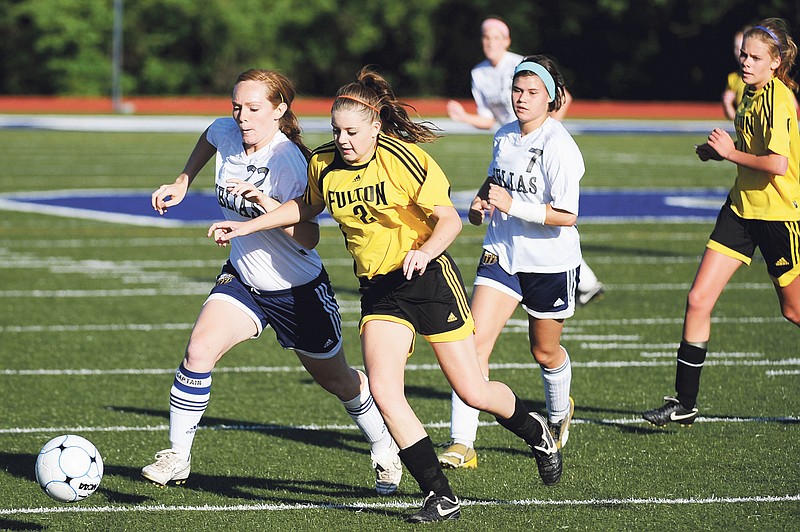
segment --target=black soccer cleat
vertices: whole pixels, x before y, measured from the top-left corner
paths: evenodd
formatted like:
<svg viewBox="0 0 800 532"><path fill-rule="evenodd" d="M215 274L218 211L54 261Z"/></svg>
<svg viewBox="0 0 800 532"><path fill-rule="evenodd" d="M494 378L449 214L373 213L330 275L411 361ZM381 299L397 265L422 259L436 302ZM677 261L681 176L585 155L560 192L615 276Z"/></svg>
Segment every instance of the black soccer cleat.
<svg viewBox="0 0 800 532"><path fill-rule="evenodd" d="M663 427L672 422L680 424L682 426L690 426L696 419L699 413L697 408L687 409L674 397L666 396L663 398L666 402L663 406L643 412L642 416L645 420L658 427Z"/></svg>
<svg viewBox="0 0 800 532"><path fill-rule="evenodd" d="M541 415L535 412L530 412L529 414L533 420L541 426L542 434L542 441L538 444L529 444L537 463L538 472L545 485L552 486L559 482L563 471L562 456L556 441L549 430L548 423Z"/></svg>
<svg viewBox="0 0 800 532"><path fill-rule="evenodd" d="M408 517L406 521L410 523L424 523L451 520L455 520L460 518L460 502L457 496L452 500L444 496L436 496L432 490L426 497L420 510Z"/></svg>

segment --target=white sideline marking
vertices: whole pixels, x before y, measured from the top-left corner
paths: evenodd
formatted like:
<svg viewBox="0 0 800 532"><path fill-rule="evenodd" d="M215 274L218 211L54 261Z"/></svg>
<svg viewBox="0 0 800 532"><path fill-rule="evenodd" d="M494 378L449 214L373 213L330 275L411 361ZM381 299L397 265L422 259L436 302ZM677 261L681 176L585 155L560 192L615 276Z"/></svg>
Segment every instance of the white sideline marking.
<svg viewBox="0 0 800 532"><path fill-rule="evenodd" d="M16 325L0 326L0 332L13 333L40 332L125 331L144 331L192 329L193 323L169 323L165 324L101 324L69 325ZM583 327L600 326L604 327L624 325L648 325L683 324L683 318L658 318L650 319L582 320L565 327L564 338L571 340L615 340L639 339L639 335L588 335L572 334L571 330L579 330ZM712 318L712 323L721 324L783 323L784 319L777 317L740 317L738 318ZM502 332L509 333L528 333L526 320L511 319ZM340 311L344 313L351 312L359 312L359 304L356 300L339 299ZM357 327L357 322L353 321L343 322L344 327ZM677 349L677 343L668 345L668 349Z"/></svg>
<svg viewBox="0 0 800 532"><path fill-rule="evenodd" d="M115 426L101 427L97 426L53 427L16 427L0 429L0 434L24 434L53 433L57 434L103 432L160 432L169 430L169 424L150 426ZM197 426L197 430L226 431L276 432L285 431L355 431L359 430L355 424L337 424L319 425L315 424L297 425L268 424L236 425L220 424L220 425ZM711 423L795 423L800 422L800 417L796 416L760 417L707 417L699 416L696 422ZM573 418L571 423L575 424L600 425L650 425L640 417L633 418L599 419ZM426 429L445 429L450 428L450 421L438 421L423 424ZM499 423L482 421L479 427L498 427Z"/></svg>
<svg viewBox="0 0 800 532"><path fill-rule="evenodd" d="M195 505L147 505L125 506L66 506L26 508L0 509L0 515L31 514L103 513L198 511L226 511L230 512L249 511L282 511L344 509L406 509L419 507L419 501L409 502L392 501L379 503L357 502L348 504L310 503L284 504ZM462 498L461 505L466 506L533 506L537 507L558 506L606 506L651 505L697 505L720 504L776 503L800 501L800 495L784 495L768 496L725 497L687 498L668 499L664 498L588 499L553 500L531 499L501 500L488 500L472 501Z"/></svg>
<svg viewBox="0 0 800 532"><path fill-rule="evenodd" d="M60 376L79 375L83 376L172 374L176 369L158 368L118 368L114 369L0 369L0 376L35 376L39 375ZM674 366L674 361L642 360L624 361L596 361L572 361L572 366L576 368L594 368L663 367ZM706 360L705 366L800 366L800 359L795 358L772 360ZM301 366L255 366L233 367L218 367L214 369L214 373L276 373L303 372L307 371ZM524 369L531 370L538 369L539 365L535 363L494 363L489 365L491 370L516 369ZM439 371L441 367L437 364L407 364L406 371Z"/></svg>
<svg viewBox="0 0 800 532"><path fill-rule="evenodd" d="M712 358L755 358L762 357L764 353L752 352L726 352L717 352L709 353L705 356ZM671 352L643 352L639 355L646 358L670 358L674 359L677 354L673 351Z"/></svg>
<svg viewBox="0 0 800 532"><path fill-rule="evenodd" d="M800 375L800 370L769 370L765 372L767 376L787 376Z"/></svg>

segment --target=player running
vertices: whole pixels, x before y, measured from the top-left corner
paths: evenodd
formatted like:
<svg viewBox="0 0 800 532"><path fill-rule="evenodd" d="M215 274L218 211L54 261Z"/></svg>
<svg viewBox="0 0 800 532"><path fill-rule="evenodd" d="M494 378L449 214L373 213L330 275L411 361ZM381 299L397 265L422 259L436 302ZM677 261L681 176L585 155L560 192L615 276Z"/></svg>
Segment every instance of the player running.
<svg viewBox="0 0 800 532"><path fill-rule="evenodd" d="M248 339L258 337L267 326L272 327L282 348L294 350L305 368L325 390L338 397L370 445L378 495L395 494L403 471L396 446L369 391L367 376L347 365L342 344L341 322L336 299L319 255L313 250L319 239L319 228L314 217L305 221L256 232L233 242L231 253L197 319L170 392L170 448L157 453L155 462L142 468L142 475L158 484L181 483L190 475L191 451L197 427L209 402L213 367L232 347ZM182 201L193 179L216 153L216 196L226 219L240 221L255 218L302 193L307 184L307 157L311 152L302 142L299 125L291 109L295 89L287 78L270 70L249 70L239 76L232 91L232 118L217 118L200 137L182 173L173 184L163 185L151 195L153 208L161 214Z"/></svg>
<svg viewBox="0 0 800 532"><path fill-rule="evenodd" d="M489 359L499 335L519 304L528 312L530 352L541 368L550 430L560 449L567 443L574 405L570 396L571 366L567 351L560 343L564 320L574 314L576 285L581 262L580 241L576 225L579 200L579 182L584 173L584 163L579 148L561 123L551 117L562 103L563 79L554 61L541 55L524 58L515 69L510 93L517 119L500 128L494 136L493 155L486 181L473 201L469 213L470 223L480 226L489 212L488 227L477 272L471 307L476 323L476 346L484 376L489 374ZM454 393L452 397L451 446L438 457L444 467L475 468L478 459L474 446L477 434L479 411L469 407Z"/></svg>
<svg viewBox="0 0 800 532"><path fill-rule="evenodd" d="M696 148L700 160L727 160L737 165L736 180L719 215L687 298L682 340L678 349L675 387L676 397L666 396L664 405L643 413L643 418L658 427L672 422L690 426L698 416L697 400L701 371L707 354L711 325L711 313L725 286L743 263L749 265L756 247L760 249L777 294L783 316L800 327L800 178L800 137L793 93L799 86L788 76L797 56L797 46L788 33L783 19L771 18L762 21L745 32L740 55L741 71L747 89L735 116L736 142L722 129L713 129L705 143Z"/></svg>
<svg viewBox="0 0 800 532"><path fill-rule="evenodd" d="M461 220L449 197L449 182L439 166L417 143L434 141L437 137L427 126L413 122L385 79L367 67L360 72L356 81L340 88L330 111L334 141L315 149L309 164L309 183L305 195L248 222L225 221L213 224L207 233L222 244L256 231L291 224L317 216L326 206L342 230L360 285L362 312L360 327L363 355L373 394L390 430L401 449L399 456L426 496L421 508L407 519L415 523L457 519L460 515L460 500L454 494L436 456L432 442L405 397L404 370L418 332L429 341L448 382L467 404L493 414L498 423L523 439L533 452L541 478L548 486L559 482L562 471L561 455L543 417L529 410L504 383L484 380L475 350L474 325L460 273L446 250L461 230Z"/></svg>

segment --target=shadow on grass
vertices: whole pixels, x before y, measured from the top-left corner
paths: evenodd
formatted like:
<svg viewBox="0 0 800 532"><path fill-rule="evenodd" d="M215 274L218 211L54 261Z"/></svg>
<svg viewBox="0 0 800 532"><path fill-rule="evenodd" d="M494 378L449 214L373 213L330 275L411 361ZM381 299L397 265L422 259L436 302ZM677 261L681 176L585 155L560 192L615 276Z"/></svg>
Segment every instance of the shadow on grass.
<svg viewBox="0 0 800 532"><path fill-rule="evenodd" d="M4 519L0 519L0 530L18 531L33 530L45 530L48 528L41 525L19 521Z"/></svg>
<svg viewBox="0 0 800 532"><path fill-rule="evenodd" d="M346 511L404 517L408 510L383 507L375 508L359 506L364 499L378 498L372 486L355 486L351 484L315 479L284 479L241 476L216 476L193 472L184 485L165 488L154 485L141 476L141 470L137 467L122 466L105 463L104 477L117 476L136 482L138 494L109 489L102 483L97 491L111 504L130 505L140 505L150 503L159 503L164 490L189 490L198 494L211 493L231 500L231 504L246 501L262 504L297 506L307 505L312 508L327 508ZM0 453L0 468L20 479L35 482L33 474L35 456L17 453ZM40 525L2 518L0 525L1 530L45 530ZM50 501L43 493L43 501Z"/></svg>
<svg viewBox="0 0 800 532"><path fill-rule="evenodd" d="M248 431L266 433L290 441L294 441L309 445L313 445L324 448L336 448L358 453L364 452L366 442L357 430L349 432L316 428L311 430L298 427L275 424L267 424L210 416L203 416L199 429L214 430L229 430ZM108 408L113 411L151 416L169 421L169 411L134 407L118 406L109 406Z"/></svg>

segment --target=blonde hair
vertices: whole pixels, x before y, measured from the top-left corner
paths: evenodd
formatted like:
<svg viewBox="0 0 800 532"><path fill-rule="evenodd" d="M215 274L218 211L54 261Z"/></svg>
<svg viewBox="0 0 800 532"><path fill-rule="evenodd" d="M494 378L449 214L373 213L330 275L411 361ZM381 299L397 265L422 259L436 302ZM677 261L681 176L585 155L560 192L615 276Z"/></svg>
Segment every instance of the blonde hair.
<svg viewBox="0 0 800 532"><path fill-rule="evenodd" d="M360 112L366 120L371 122L376 120L381 122L381 132L390 136L415 143L432 142L440 137L428 123L416 123L409 117L406 107L413 109L413 107L397 100L392 88L384 78L370 67L364 66L357 75L357 81L344 85L338 90L331 109L331 113L341 110L354 110Z"/></svg>
<svg viewBox="0 0 800 532"><path fill-rule="evenodd" d="M782 18L768 18L749 28L744 34L744 38L757 38L768 46L769 52L772 58L780 58L780 64L773 74L780 80L793 91L797 91L798 85L791 77L789 73L793 67L797 56L798 49L796 44L788 32L788 24Z"/></svg>
<svg viewBox="0 0 800 532"><path fill-rule="evenodd" d="M287 109L279 121L279 128L292 142L296 144L306 158L310 159L311 151L302 141L302 131L298 119L291 109L291 105L295 97L295 89L290 80L280 73L271 70L261 69L251 69L239 74L235 84L246 81L255 81L264 84L267 98L273 106L277 107L282 103L286 103Z"/></svg>

